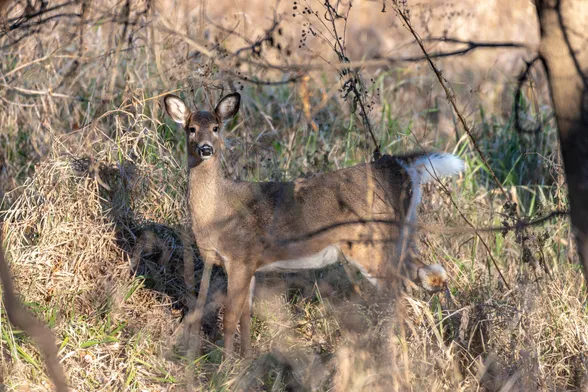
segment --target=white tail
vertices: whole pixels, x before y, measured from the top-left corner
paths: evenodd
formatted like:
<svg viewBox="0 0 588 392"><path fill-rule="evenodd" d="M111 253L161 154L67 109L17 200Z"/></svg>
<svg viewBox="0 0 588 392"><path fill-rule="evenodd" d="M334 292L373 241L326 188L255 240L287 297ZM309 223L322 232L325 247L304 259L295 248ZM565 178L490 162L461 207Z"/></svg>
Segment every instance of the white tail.
<svg viewBox="0 0 588 392"><path fill-rule="evenodd" d="M397 157L400 163L412 179L412 196L407 214L407 223L416 224L417 208L421 201L421 185L431 182L433 180L439 180L444 177L455 176L464 170L465 164L463 160L454 155L449 153L432 152L430 153L424 153L403 157Z"/></svg>
<svg viewBox="0 0 588 392"><path fill-rule="evenodd" d="M409 166L417 171L418 175L417 181L421 184L425 184L430 182L435 179L440 179L444 177L454 176L460 173L464 170L465 164L463 160L450 153L444 153L434 152L420 157L413 162Z"/></svg>

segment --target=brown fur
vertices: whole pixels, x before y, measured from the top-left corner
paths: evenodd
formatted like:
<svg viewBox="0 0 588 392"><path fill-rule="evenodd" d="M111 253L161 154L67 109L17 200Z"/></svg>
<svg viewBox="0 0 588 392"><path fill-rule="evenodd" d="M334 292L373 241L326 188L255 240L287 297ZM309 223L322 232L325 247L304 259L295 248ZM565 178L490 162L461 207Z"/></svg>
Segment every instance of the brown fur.
<svg viewBox="0 0 588 392"><path fill-rule="evenodd" d="M7 0L0 0L0 18L4 17L5 12L4 10L7 5L10 2Z"/></svg>

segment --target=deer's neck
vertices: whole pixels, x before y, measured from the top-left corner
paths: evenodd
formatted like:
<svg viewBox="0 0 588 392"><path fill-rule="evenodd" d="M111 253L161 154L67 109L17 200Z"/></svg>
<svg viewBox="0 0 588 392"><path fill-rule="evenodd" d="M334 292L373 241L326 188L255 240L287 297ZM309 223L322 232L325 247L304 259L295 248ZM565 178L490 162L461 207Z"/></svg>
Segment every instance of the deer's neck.
<svg viewBox="0 0 588 392"><path fill-rule="evenodd" d="M189 168L188 181L188 200L194 231L205 227L215 220L224 209L222 205L223 201L226 196L225 190L229 181L223 175L220 162L220 158L215 157Z"/></svg>
<svg viewBox="0 0 588 392"><path fill-rule="evenodd" d="M218 199L218 194L223 184L227 181L224 177L221 168L220 159L215 157L207 161L203 161L199 164L189 168L189 174L188 178L189 182L190 202L194 200L200 200L204 203L211 203Z"/></svg>

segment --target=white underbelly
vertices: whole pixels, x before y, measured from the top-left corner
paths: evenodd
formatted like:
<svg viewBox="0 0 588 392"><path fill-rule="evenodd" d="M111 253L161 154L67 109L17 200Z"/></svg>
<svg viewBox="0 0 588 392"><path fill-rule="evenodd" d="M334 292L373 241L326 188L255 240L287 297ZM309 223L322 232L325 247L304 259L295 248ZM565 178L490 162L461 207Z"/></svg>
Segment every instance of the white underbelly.
<svg viewBox="0 0 588 392"><path fill-rule="evenodd" d="M335 245L330 245L316 254L295 259L277 261L259 268L257 271L262 272L289 272L312 269L320 269L335 263L339 260L339 248Z"/></svg>

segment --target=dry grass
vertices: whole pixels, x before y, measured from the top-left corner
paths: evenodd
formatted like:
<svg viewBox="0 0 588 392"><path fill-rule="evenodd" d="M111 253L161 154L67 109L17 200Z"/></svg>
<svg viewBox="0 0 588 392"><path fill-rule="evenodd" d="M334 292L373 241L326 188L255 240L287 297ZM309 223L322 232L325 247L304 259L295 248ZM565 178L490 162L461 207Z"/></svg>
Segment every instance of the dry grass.
<svg viewBox="0 0 588 392"><path fill-rule="evenodd" d="M424 231L417 234L424 262L444 264L450 275L453 303L416 291L383 299L361 280L357 294L340 266L308 273L260 276L254 308L253 358L220 360L219 310L225 281L221 270L214 273L213 293L204 329L206 355L189 362L181 318L193 299L184 278L184 249L196 256L193 246L182 241L187 230L185 201L185 143L180 132L164 120L158 100L163 93L178 90L190 101L204 108L221 95L217 86L241 85L192 49L181 36L168 31L170 14L163 1L150 13L140 16L141 2L130 12L137 24L127 26L126 39L120 40L125 26L108 20L121 13L121 6L95 1L92 22L82 31L72 24L49 25L3 51L0 71L4 76L0 93L0 152L3 231L7 256L24 302L57 333L61 357L72 387L79 391L185 391L188 378L195 376L202 390L232 390L443 391L586 390L588 334L585 286L572 248L568 222L554 219L537 228L482 235L511 289L502 282L479 239L467 232L450 235ZM290 179L367 160L372 149L358 120L340 96L335 74L326 69L294 84L262 87L244 83L242 112L227 130L226 174L248 180ZM449 116L440 122L437 103L445 100L429 87L431 78L415 65L380 69L368 75L376 132L385 152L402 152L422 147L453 150L467 161L468 170L460 179L446 184L457 207L477 226L499 225L508 218L503 200L467 141L451 128ZM544 132L535 136L518 135L512 128L512 115L503 116L501 97L508 78L489 95L489 106L476 106L478 81L465 81L459 95L480 144L522 216L536 216L567 205L555 131L549 120ZM0 379L8 390L42 391L51 389L38 353L26 336L10 327L2 309L0 321ZM455 206L438 184L425 189L420 221L430 225L466 227ZM529 118L549 116L541 87L525 94ZM198 16L172 23L179 32L198 37ZM289 19L284 43L298 33L296 21ZM294 51L292 60L304 59L305 53ZM16 36L0 37L1 46ZM199 277L201 266L197 261L194 276Z"/></svg>

